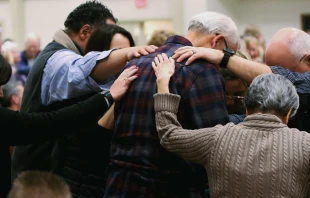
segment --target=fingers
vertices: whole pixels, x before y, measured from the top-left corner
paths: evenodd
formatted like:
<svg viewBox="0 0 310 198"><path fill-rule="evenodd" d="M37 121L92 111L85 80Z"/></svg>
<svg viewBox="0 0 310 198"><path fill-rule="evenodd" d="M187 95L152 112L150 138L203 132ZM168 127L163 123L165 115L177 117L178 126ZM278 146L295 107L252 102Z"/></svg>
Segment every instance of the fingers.
<svg viewBox="0 0 310 198"><path fill-rule="evenodd" d="M169 59L170 63L175 64L175 60L171 57Z"/></svg>
<svg viewBox="0 0 310 198"><path fill-rule="evenodd" d="M138 71L138 67L135 65L134 65L130 67L125 69L119 76L118 78L122 80L129 77L133 75Z"/></svg>
<svg viewBox="0 0 310 198"><path fill-rule="evenodd" d="M168 56L164 53L162 53L162 58L165 63L169 63L170 62Z"/></svg>
<svg viewBox="0 0 310 198"><path fill-rule="evenodd" d="M159 63L160 63L164 62L162 54L158 54L157 57L159 61Z"/></svg>
<svg viewBox="0 0 310 198"><path fill-rule="evenodd" d="M157 56L154 58L154 59L156 66L159 64L159 60Z"/></svg>

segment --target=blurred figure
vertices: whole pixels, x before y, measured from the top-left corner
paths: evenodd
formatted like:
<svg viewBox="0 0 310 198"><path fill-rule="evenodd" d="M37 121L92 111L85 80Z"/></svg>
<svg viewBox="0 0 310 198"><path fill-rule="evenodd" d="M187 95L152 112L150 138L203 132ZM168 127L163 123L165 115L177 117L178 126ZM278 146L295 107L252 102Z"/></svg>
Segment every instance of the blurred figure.
<svg viewBox="0 0 310 198"><path fill-rule="evenodd" d="M159 29L161 30L156 30L152 33L151 37L147 43L147 45L154 45L159 47L163 45L167 39L168 38L171 36L174 36L175 34L174 32L165 30L163 29Z"/></svg>
<svg viewBox="0 0 310 198"><path fill-rule="evenodd" d="M242 37L250 36L254 36L257 39L260 46L262 50L262 52L260 54L260 58L264 63L265 61L265 55L266 45L264 37L258 25L252 24L250 24L245 28L244 33Z"/></svg>
<svg viewBox="0 0 310 198"><path fill-rule="evenodd" d="M264 51L257 38L253 36L245 36L243 37L245 46L244 45L244 50L246 50L249 54L252 60L258 62L262 63L264 62L262 58L263 56Z"/></svg>
<svg viewBox="0 0 310 198"><path fill-rule="evenodd" d="M17 43L14 41L10 39L7 39L3 44L1 48L1 52L6 61L11 65L12 69L12 75L10 80L14 81L18 81L22 82L23 85L25 85L27 77L25 75L17 73L17 64L20 62L21 58Z"/></svg>
<svg viewBox="0 0 310 198"><path fill-rule="evenodd" d="M40 38L36 33L32 32L26 36L25 46L25 50L21 51L21 60L18 62L17 67L17 72L20 74L26 75L27 76L36 58L40 52Z"/></svg>
<svg viewBox="0 0 310 198"><path fill-rule="evenodd" d="M20 173L14 181L11 189L9 193L8 198L71 198L72 196L68 185L63 179L63 178L57 175L50 172L37 171L33 170L34 171L25 171Z"/></svg>
<svg viewBox="0 0 310 198"><path fill-rule="evenodd" d="M16 111L20 111L20 110L22 99L24 88L24 87L20 81L9 81L6 85L2 86L2 88L4 96L1 100L1 106L4 107L8 108L8 109Z"/></svg>

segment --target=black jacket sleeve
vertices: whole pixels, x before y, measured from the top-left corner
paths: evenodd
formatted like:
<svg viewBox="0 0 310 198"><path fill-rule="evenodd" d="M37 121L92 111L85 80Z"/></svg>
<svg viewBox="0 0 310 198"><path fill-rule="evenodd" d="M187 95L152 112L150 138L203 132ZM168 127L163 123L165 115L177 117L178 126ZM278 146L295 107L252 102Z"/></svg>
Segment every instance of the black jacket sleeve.
<svg viewBox="0 0 310 198"><path fill-rule="evenodd" d="M90 98L67 107L60 109L56 111L49 112L27 113L15 111L10 110L0 106L0 121L2 129L8 130L8 133L2 133L4 141L10 145L23 144L29 144L44 140L52 139L63 133L65 128L67 128L82 121L85 117L86 120L89 116L98 116L98 117L108 110L108 105L103 94L96 94Z"/></svg>

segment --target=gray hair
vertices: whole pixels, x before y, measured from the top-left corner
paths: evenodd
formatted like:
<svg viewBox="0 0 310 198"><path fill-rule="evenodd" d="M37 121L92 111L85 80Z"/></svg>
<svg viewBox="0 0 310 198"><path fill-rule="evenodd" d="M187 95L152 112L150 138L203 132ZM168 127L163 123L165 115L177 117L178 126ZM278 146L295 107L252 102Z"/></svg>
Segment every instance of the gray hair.
<svg viewBox="0 0 310 198"><path fill-rule="evenodd" d="M2 99L1 100L1 104L0 106L4 107L8 107L11 106L11 99L13 95L18 95L19 91L18 87L19 85L23 86L23 84L19 81L9 81L8 83L2 86L3 91L3 95L4 95Z"/></svg>
<svg viewBox="0 0 310 198"><path fill-rule="evenodd" d="M192 17L189 23L188 30L195 31L205 34L222 34L227 42L228 46L232 46L239 45L239 33L235 23L234 23L232 19L225 15L215 12L211 12L207 11L198 14Z"/></svg>
<svg viewBox="0 0 310 198"><path fill-rule="evenodd" d="M298 64L303 55L310 53L310 37L306 32L299 30L296 29L292 35L287 41L287 44L289 51L296 61Z"/></svg>
<svg viewBox="0 0 310 198"><path fill-rule="evenodd" d="M299 97L294 86L286 77L276 74L262 74L254 78L245 95L245 105L248 112L253 113L259 112L266 113L271 113L277 115L284 116L288 113L291 108L292 110L290 117L294 116L299 106Z"/></svg>

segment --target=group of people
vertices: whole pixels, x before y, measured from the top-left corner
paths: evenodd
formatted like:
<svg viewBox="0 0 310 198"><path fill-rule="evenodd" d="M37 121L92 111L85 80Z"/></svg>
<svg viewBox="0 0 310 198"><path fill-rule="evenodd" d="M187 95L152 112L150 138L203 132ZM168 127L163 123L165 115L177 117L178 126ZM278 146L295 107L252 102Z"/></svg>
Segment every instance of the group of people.
<svg viewBox="0 0 310 198"><path fill-rule="evenodd" d="M0 115L2 126L10 126L10 132L1 145L7 169L3 170L3 179L6 183L4 197L8 192L12 181L25 171L33 169L52 172L62 177L69 186L73 197L207 197L210 192L211 197L248 197L252 196L273 197L309 197L310 133L303 131L308 122L299 127L300 119L291 124L301 108L300 96L307 98L310 91L310 36L303 31L293 28L284 28L275 33L266 48L265 59L267 65L242 57L237 26L229 17L220 13L207 11L193 16L189 22L188 31L184 36L174 35L169 37L162 46L136 46L128 34L117 35L123 39L122 46L113 44L113 38L100 32L109 25L117 28L117 20L106 6L96 1L87 1L76 8L69 14L64 24L65 28L56 31L51 42L38 55L28 75L23 95L21 113L1 107ZM228 70L240 78L247 86L243 96L227 94L227 84L220 70ZM239 121L232 122L232 116L227 108L227 97L242 99L246 109L233 117L240 117ZM12 67L0 56L0 85L6 84L11 78ZM7 146L15 146L11 159Z"/></svg>

